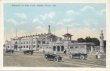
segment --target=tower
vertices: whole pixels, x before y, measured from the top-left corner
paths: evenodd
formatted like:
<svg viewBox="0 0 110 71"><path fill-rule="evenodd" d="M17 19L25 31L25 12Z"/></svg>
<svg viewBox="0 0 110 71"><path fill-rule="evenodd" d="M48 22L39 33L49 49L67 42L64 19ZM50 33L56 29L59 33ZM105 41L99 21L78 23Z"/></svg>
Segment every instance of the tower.
<svg viewBox="0 0 110 71"><path fill-rule="evenodd" d="M64 48L68 55L70 52L70 48L69 43L71 43L71 37L74 36L69 33L68 32L68 26L67 29L67 33L63 35L64 37Z"/></svg>
<svg viewBox="0 0 110 71"><path fill-rule="evenodd" d="M48 27L48 33L51 33L50 26L49 24Z"/></svg>
<svg viewBox="0 0 110 71"><path fill-rule="evenodd" d="M100 38L100 52L103 53L104 53L104 38L103 31L101 31Z"/></svg>
<svg viewBox="0 0 110 71"><path fill-rule="evenodd" d="M62 36L64 36L64 40L69 41L71 41L71 37L74 36L69 33L68 32L68 26L67 28L67 33Z"/></svg>

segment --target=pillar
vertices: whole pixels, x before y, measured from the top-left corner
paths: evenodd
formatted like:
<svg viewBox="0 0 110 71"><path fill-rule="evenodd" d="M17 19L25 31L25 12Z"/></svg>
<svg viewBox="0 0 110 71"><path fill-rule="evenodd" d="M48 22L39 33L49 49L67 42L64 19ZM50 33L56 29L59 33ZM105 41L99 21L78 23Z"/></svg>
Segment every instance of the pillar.
<svg viewBox="0 0 110 71"><path fill-rule="evenodd" d="M91 54L93 51L93 47L91 45Z"/></svg>
<svg viewBox="0 0 110 71"><path fill-rule="evenodd" d="M103 31L101 31L100 38L100 52L103 53L104 53L104 40Z"/></svg>

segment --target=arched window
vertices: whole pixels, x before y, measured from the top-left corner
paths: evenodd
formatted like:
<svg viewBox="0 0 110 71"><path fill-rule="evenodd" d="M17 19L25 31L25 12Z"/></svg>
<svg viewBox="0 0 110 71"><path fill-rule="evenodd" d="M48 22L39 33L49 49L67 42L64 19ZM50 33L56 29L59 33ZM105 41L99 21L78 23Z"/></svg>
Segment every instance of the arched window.
<svg viewBox="0 0 110 71"><path fill-rule="evenodd" d="M14 43L17 44L17 41Z"/></svg>
<svg viewBox="0 0 110 71"><path fill-rule="evenodd" d="M60 51L60 46L57 46L57 51Z"/></svg>
<svg viewBox="0 0 110 71"><path fill-rule="evenodd" d="M64 51L64 46L61 46L61 51Z"/></svg>
<svg viewBox="0 0 110 71"><path fill-rule="evenodd" d="M56 51L56 46L53 46L53 51Z"/></svg>

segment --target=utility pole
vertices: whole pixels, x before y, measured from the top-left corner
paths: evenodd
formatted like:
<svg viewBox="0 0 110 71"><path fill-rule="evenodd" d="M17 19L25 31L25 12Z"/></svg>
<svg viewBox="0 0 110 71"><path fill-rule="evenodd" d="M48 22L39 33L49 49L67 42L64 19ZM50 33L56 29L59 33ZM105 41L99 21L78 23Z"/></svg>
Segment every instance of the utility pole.
<svg viewBox="0 0 110 71"><path fill-rule="evenodd" d="M49 24L48 29L48 33L51 33L50 26Z"/></svg>
<svg viewBox="0 0 110 71"><path fill-rule="evenodd" d="M68 25L67 27L67 34L68 32Z"/></svg>
<svg viewBox="0 0 110 71"><path fill-rule="evenodd" d="M16 28L16 38L17 36L17 26Z"/></svg>
<svg viewBox="0 0 110 71"><path fill-rule="evenodd" d="M55 26L54 28L54 36L55 34Z"/></svg>

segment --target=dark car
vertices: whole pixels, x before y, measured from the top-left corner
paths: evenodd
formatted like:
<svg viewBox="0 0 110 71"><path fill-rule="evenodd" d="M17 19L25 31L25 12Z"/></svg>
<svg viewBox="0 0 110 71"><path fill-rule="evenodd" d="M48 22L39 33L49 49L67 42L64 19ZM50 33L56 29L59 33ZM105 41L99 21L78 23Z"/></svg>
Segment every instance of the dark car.
<svg viewBox="0 0 110 71"><path fill-rule="evenodd" d="M62 57L60 55L52 54L45 54L45 58L50 61L58 61L56 62L62 61Z"/></svg>
<svg viewBox="0 0 110 71"><path fill-rule="evenodd" d="M87 54L77 53L73 54L70 54L70 58L78 58L82 60L87 59Z"/></svg>
<svg viewBox="0 0 110 71"><path fill-rule="evenodd" d="M33 50L26 50L22 52L24 52L24 54L29 54L33 55Z"/></svg>
<svg viewBox="0 0 110 71"><path fill-rule="evenodd" d="M10 49L9 49L4 52L8 53L14 53L14 50Z"/></svg>

